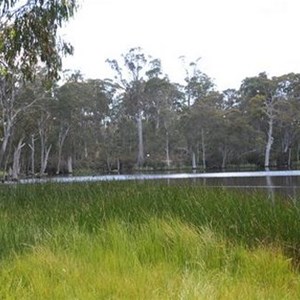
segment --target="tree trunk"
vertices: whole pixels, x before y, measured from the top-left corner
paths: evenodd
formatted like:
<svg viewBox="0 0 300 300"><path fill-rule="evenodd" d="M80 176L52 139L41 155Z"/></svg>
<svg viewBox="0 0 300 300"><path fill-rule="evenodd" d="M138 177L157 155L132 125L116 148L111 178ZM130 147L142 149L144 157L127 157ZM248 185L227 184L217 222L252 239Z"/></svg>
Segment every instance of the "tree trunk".
<svg viewBox="0 0 300 300"><path fill-rule="evenodd" d="M31 144L29 144L29 146L31 150L31 173L33 177L35 174L35 141L34 134L32 134L31 137Z"/></svg>
<svg viewBox="0 0 300 300"><path fill-rule="evenodd" d="M289 147L288 152L288 159L287 163L289 170L291 167L291 157L292 151L291 147Z"/></svg>
<svg viewBox="0 0 300 300"><path fill-rule="evenodd" d="M13 160L12 176L12 180L16 181L19 179L20 169L20 163L21 151L25 144L23 142L23 138L21 138L17 146L14 151Z"/></svg>
<svg viewBox="0 0 300 300"><path fill-rule="evenodd" d="M62 155L62 150L64 143L69 131L70 127L71 126L68 126L65 128L62 126L61 125L58 140L58 158L56 174L60 174L61 159Z"/></svg>
<svg viewBox="0 0 300 300"><path fill-rule="evenodd" d="M142 167L144 163L144 152L143 135L143 130L142 117L142 113L141 110L138 114L137 118L137 122L138 140L138 150L137 165L138 167Z"/></svg>
<svg viewBox="0 0 300 300"><path fill-rule="evenodd" d="M117 158L117 171L119 175L121 171L121 167L120 160L121 159Z"/></svg>
<svg viewBox="0 0 300 300"><path fill-rule="evenodd" d="M265 161L264 165L266 169L267 168L270 166L270 154L272 145L274 140L272 135L273 133L273 127L274 117L272 116L269 117L268 125L268 129L267 142L265 152Z"/></svg>
<svg viewBox="0 0 300 300"><path fill-rule="evenodd" d="M72 157L73 156L69 155L67 161L68 174L71 174L69 175L73 174L73 168L72 161Z"/></svg>
<svg viewBox="0 0 300 300"><path fill-rule="evenodd" d="M0 164L1 168L3 166L4 156L6 152L6 151L10 136L11 136L12 127L12 123L11 120L7 120L5 126L4 124L3 133L3 139L0 152Z"/></svg>
<svg viewBox="0 0 300 300"><path fill-rule="evenodd" d="M193 170L197 169L196 154L194 150L192 150L192 168Z"/></svg>
<svg viewBox="0 0 300 300"><path fill-rule="evenodd" d="M88 156L88 149L86 141L84 141L84 158L86 158L87 160Z"/></svg>
<svg viewBox="0 0 300 300"><path fill-rule="evenodd" d="M43 153L41 159L41 163L40 176L44 176L45 174L45 172L47 167L49 156L51 150L51 146L53 145L51 145L46 149L44 146Z"/></svg>
<svg viewBox="0 0 300 300"><path fill-rule="evenodd" d="M166 153L166 162L168 169L170 166L170 161L169 146L169 134L167 130L166 135L166 147L165 145L166 149L165 147Z"/></svg>
<svg viewBox="0 0 300 300"><path fill-rule="evenodd" d="M38 122L38 125L40 140L41 145L40 148L41 153L40 158L40 176L43 176L46 170L47 165L50 151L52 145L50 145L47 149L47 127L46 129L47 124L46 123L49 118L50 118L50 114L47 114L45 117L43 114Z"/></svg>
<svg viewBox="0 0 300 300"><path fill-rule="evenodd" d="M227 146L224 146L223 150L222 151L222 167L221 165L222 170L225 170L226 166L227 159L228 149L227 151Z"/></svg>
<svg viewBox="0 0 300 300"><path fill-rule="evenodd" d="M106 158L106 162L108 171L108 173L111 173L112 169L111 171L111 164L109 156L107 154Z"/></svg>

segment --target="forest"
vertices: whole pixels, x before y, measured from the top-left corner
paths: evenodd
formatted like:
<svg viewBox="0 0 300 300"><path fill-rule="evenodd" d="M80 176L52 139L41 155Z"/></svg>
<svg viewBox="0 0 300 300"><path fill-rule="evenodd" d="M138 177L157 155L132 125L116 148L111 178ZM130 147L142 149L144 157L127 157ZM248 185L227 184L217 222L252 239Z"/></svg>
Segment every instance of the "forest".
<svg viewBox="0 0 300 300"><path fill-rule="evenodd" d="M238 89L217 90L212 79L200 70L199 60L188 62L181 56L185 79L183 84L171 82L167 74L164 75L161 60L145 54L141 48L133 48L119 58L106 59L115 74L114 78L98 79L85 79L79 71L68 70L63 72L60 80L50 80L44 69L36 67L32 77L28 78L21 72L13 72L2 77L0 83L1 137L0 162L3 175L12 179L17 179L21 176L40 176L67 173L72 174L121 172L125 173L137 170L165 170L189 168L203 171L215 169L236 168L264 168L272 167L287 168L296 167L300 159L300 74L292 73L270 78L263 72L254 77L245 78Z"/></svg>
<svg viewBox="0 0 300 300"><path fill-rule="evenodd" d="M292 73L270 78L263 72L253 77L244 78L239 89L219 91L211 78L201 70L198 59L189 62L183 57L178 58L182 63L182 82L172 82L164 72L161 59L151 57L140 48L134 48L116 58L106 58L114 75L110 78L85 78L79 70L63 70L62 57L73 53L73 47L61 38L58 29L74 15L78 7L78 1L49 0L45 1L35 0L26 2L11 0L0 0L0 21L0 177L16 180L20 177L62 174L93 174L117 172L124 173L140 170L168 170L191 169L203 171L217 169L244 168L293 168L299 166L299 112L300 74Z"/></svg>

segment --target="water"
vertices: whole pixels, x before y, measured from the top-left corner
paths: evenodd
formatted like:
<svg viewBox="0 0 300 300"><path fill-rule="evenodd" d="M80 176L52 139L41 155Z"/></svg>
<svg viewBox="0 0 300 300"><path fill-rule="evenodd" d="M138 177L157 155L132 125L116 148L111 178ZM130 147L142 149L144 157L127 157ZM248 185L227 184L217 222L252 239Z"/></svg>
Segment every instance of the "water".
<svg viewBox="0 0 300 300"><path fill-rule="evenodd" d="M64 177L57 177L38 179L23 179L18 182L22 184L41 183L53 182L51 183L65 183L88 182L113 181L139 181L152 180L165 181L170 184L179 184L183 181L186 181L209 187L218 187L222 186L231 189L244 189L249 191L258 190L267 192L269 197L274 197L275 193L281 193L293 199L300 197L300 170L295 170L291 171L268 171L246 172L229 172L207 173L185 173L163 174L141 174L119 175L82 176Z"/></svg>

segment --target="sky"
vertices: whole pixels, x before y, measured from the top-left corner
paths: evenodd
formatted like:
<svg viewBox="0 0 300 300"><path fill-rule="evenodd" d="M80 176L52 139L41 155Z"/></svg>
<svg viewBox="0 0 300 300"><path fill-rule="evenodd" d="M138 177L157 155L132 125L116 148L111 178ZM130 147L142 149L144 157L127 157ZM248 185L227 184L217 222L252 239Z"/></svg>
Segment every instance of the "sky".
<svg viewBox="0 0 300 300"><path fill-rule="evenodd" d="M265 72L270 76L277 76L292 72L300 72L300 0L294 0L118 0L81 0L80 8L74 17L62 30L62 37L74 46L74 55L63 60L63 69L80 70L86 78L105 78L114 76L105 59L121 59L121 54L125 54L130 48L141 47L146 55L161 59L163 72L167 74L171 81L182 83L185 74L183 64L178 58L184 54L187 62L194 61L200 57L199 68L210 77L211 77L219 90L234 88L238 89L244 78L258 75L261 72Z"/></svg>

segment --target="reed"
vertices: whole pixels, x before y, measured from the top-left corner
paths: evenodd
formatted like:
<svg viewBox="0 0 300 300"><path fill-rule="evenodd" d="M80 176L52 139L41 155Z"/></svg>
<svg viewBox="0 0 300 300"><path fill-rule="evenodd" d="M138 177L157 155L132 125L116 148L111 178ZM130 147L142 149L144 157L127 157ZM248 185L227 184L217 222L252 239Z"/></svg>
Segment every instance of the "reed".
<svg viewBox="0 0 300 300"><path fill-rule="evenodd" d="M198 299L295 299L300 297L300 278L297 266L300 246L299 203L277 198L273 203L262 193L249 193L231 192L223 188L211 189L189 184L168 186L162 183L111 182L105 183L53 185L54 184L34 185L0 186L0 299Z"/></svg>

